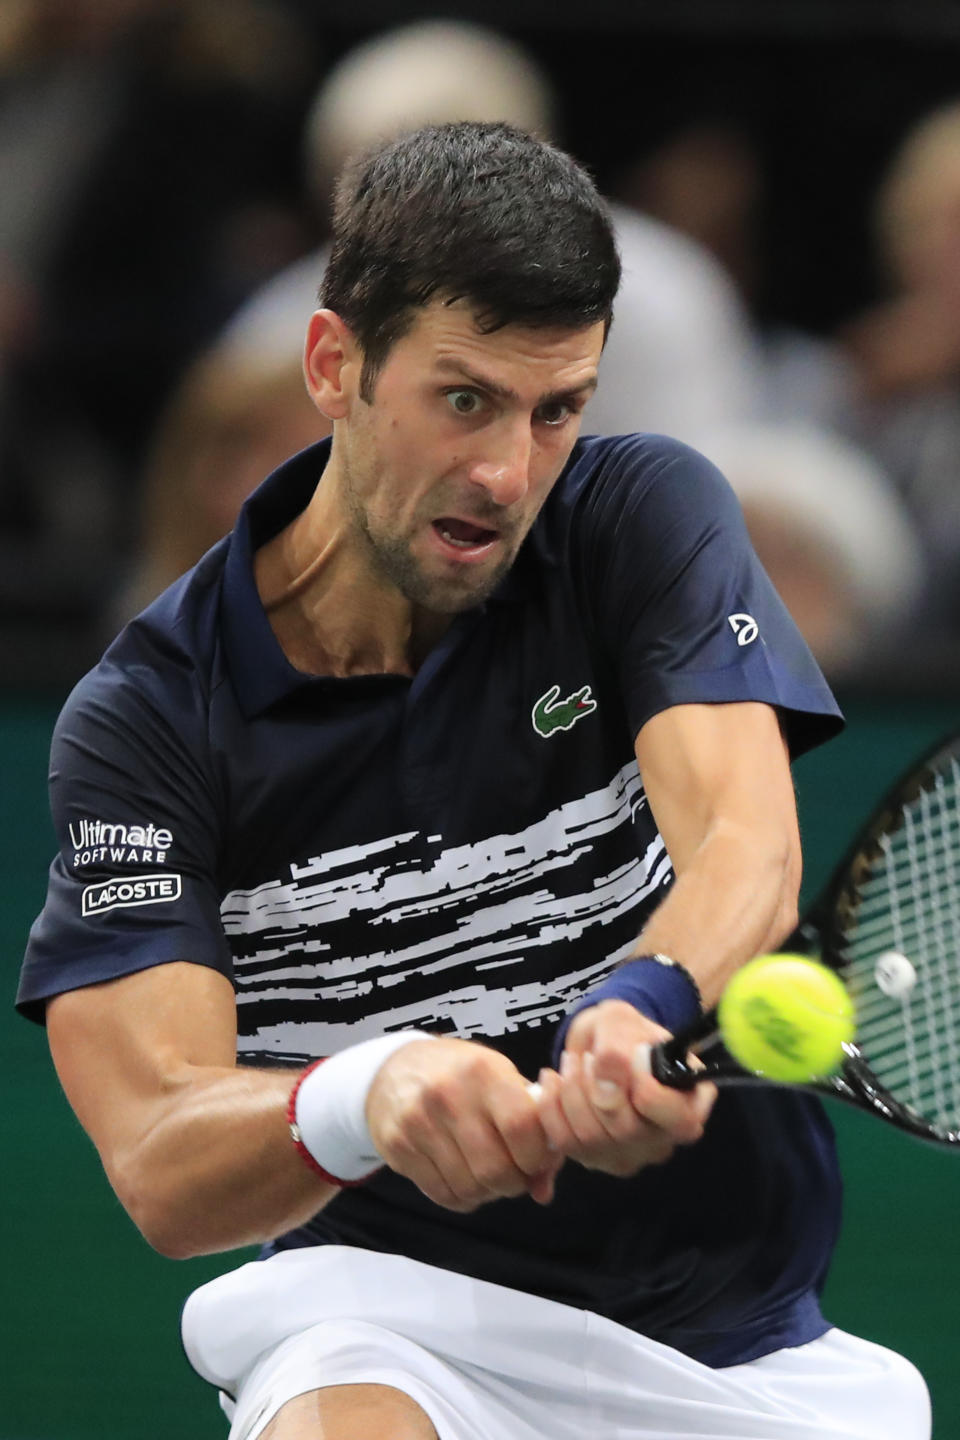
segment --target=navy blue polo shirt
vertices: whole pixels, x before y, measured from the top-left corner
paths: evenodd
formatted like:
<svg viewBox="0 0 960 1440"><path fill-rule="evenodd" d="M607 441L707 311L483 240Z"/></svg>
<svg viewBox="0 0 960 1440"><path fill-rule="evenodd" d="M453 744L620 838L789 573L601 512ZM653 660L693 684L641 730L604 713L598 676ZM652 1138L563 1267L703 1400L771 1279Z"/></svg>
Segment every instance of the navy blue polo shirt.
<svg viewBox="0 0 960 1440"><path fill-rule="evenodd" d="M240 1063L292 1067L377 1034L412 1027L479 1040L504 1052L531 1078L549 1060L552 1031L571 1005L624 957L673 878L633 754L633 738L649 717L677 703L757 700L781 710L795 754L827 737L842 723L828 688L750 548L738 504L719 472L693 450L660 436L581 439L505 580L485 603L458 616L413 678L392 674L336 679L298 673L280 651L254 585L252 554L305 507L323 472L329 441L308 449L274 473L246 504L233 533L126 628L65 704L51 747L51 802L60 844L44 909L32 929L17 1004L38 1020L49 996L175 960L219 969L237 990ZM732 1364L824 1332L817 1298L838 1228L839 1184L829 1125L815 1100L774 1090L722 1095L701 1142L626 1181L566 1165L547 1210L525 1197L494 1202L465 1217L433 1205L410 1183L386 1169L269 1249L331 1241L398 1253L594 1310L713 1365Z"/></svg>

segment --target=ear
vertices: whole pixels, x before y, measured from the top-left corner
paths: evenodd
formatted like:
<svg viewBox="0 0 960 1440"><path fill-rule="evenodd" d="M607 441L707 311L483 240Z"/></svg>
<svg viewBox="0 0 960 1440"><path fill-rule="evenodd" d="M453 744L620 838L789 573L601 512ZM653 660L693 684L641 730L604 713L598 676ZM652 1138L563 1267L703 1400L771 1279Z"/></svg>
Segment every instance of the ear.
<svg viewBox="0 0 960 1440"><path fill-rule="evenodd" d="M308 326L304 357L304 374L308 392L319 411L333 421L344 418L348 412L359 383L362 357L351 330L333 310L325 309L314 312Z"/></svg>

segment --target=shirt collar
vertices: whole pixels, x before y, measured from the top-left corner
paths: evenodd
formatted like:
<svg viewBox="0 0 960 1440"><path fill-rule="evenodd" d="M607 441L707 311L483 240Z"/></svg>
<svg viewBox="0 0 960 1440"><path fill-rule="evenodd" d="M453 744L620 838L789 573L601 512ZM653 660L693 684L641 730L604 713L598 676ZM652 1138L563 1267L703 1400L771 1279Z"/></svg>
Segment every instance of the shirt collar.
<svg viewBox="0 0 960 1440"><path fill-rule="evenodd" d="M249 719L302 688L344 683L329 677L310 676L296 669L287 659L274 634L257 589L254 572L254 553L306 508L320 480L330 454L331 441L328 437L291 458L268 476L243 505L228 543L224 574L221 628L227 663L242 712ZM546 534L542 510L513 565L485 605L509 604L519 602L528 591L528 573L536 551L540 561L554 566L557 562ZM398 678L373 676L350 681L378 684Z"/></svg>
<svg viewBox="0 0 960 1440"><path fill-rule="evenodd" d="M281 699L312 683L315 678L298 671L286 658L274 634L256 587L253 562L255 551L289 524L308 505L327 461L331 443L328 437L293 457L269 475L244 503L229 541L224 573L221 630L228 667L242 712L249 719Z"/></svg>

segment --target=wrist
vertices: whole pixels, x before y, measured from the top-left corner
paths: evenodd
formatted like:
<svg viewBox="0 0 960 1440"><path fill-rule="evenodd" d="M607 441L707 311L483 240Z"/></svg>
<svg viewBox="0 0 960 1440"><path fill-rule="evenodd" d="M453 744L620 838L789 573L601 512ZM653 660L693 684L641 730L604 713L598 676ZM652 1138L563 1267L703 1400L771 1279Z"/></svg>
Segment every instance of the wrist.
<svg viewBox="0 0 960 1440"><path fill-rule="evenodd" d="M287 1118L293 1143L307 1165L323 1180L344 1188L364 1183L384 1162L377 1151L366 1118L366 1101L371 1087L382 1065L397 1051L413 1041L432 1038L424 1032L412 1030L365 1041L317 1061L300 1074L289 1096Z"/></svg>
<svg viewBox="0 0 960 1440"><path fill-rule="evenodd" d="M684 1030L702 1015L703 1007L699 989L693 976L679 963L664 955L657 954L636 957L623 964L579 1001L562 1023L555 1038L553 1059L556 1066L563 1051L570 1026L578 1014L607 1000L618 999L631 1004L640 1012L674 1034Z"/></svg>

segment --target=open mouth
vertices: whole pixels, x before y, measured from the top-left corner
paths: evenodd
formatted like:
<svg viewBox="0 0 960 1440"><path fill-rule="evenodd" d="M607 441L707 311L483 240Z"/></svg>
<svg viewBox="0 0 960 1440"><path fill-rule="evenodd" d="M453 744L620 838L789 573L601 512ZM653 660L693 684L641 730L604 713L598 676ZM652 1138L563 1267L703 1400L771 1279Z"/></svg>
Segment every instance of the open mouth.
<svg viewBox="0 0 960 1440"><path fill-rule="evenodd" d="M500 538L498 531L467 521L451 517L442 517L431 522L435 533L448 545L460 551L478 553L486 550Z"/></svg>

